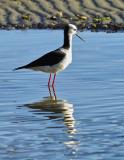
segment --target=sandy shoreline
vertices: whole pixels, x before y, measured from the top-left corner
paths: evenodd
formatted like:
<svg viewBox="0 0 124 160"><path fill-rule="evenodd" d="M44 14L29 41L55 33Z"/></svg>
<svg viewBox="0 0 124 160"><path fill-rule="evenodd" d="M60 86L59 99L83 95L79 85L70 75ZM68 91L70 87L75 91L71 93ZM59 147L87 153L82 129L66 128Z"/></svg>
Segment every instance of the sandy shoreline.
<svg viewBox="0 0 124 160"><path fill-rule="evenodd" d="M102 29L123 30L124 28L124 1L122 0L68 0L17 0L1 0L0 3L0 28L3 29L12 29L17 28L15 29L36 28L63 28L64 24L67 23L73 23L77 25L80 29Z"/></svg>

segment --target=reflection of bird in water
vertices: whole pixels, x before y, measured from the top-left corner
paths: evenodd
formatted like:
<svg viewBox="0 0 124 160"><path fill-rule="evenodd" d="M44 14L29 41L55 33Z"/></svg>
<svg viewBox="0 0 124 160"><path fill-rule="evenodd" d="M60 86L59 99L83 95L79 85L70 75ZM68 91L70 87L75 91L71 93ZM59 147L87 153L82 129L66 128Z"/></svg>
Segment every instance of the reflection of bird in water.
<svg viewBox="0 0 124 160"><path fill-rule="evenodd" d="M76 132L75 125L75 120L73 116L74 109L73 108L73 104L70 103L65 100L56 100L58 99L54 96L57 95L55 93L55 88L54 91L54 95L53 97L51 91L50 92L50 96L43 99L42 101L33 103L31 104L27 104L24 106L31 108L35 110L35 114L37 109L39 113L40 112L45 112L45 117L46 116L50 119L56 119L61 120L62 119L67 127L67 129L70 134L72 134ZM47 111L48 114L46 114Z"/></svg>

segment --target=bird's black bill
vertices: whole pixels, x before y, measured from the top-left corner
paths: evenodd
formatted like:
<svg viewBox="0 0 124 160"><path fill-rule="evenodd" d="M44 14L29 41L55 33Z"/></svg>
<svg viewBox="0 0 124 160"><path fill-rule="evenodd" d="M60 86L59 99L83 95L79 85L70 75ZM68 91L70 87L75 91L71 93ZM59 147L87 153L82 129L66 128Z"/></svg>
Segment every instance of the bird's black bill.
<svg viewBox="0 0 124 160"><path fill-rule="evenodd" d="M85 40L77 34L75 35L82 40L84 43L85 41Z"/></svg>

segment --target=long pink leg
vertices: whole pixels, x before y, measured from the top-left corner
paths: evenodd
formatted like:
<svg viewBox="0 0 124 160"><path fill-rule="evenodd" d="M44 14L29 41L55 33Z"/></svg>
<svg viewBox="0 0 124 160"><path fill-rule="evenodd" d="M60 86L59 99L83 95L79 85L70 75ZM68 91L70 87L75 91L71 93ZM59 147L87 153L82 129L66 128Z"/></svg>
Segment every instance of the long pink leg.
<svg viewBox="0 0 124 160"><path fill-rule="evenodd" d="M56 77L56 73L55 72L52 84L52 87L54 87L54 85Z"/></svg>
<svg viewBox="0 0 124 160"><path fill-rule="evenodd" d="M57 100L56 91L55 87L53 85L52 87L55 100Z"/></svg>
<svg viewBox="0 0 124 160"><path fill-rule="evenodd" d="M50 93L50 98L52 98L52 94L50 86L48 84L49 95Z"/></svg>
<svg viewBox="0 0 124 160"><path fill-rule="evenodd" d="M48 82L48 86L50 86L51 76L51 72L49 78Z"/></svg>

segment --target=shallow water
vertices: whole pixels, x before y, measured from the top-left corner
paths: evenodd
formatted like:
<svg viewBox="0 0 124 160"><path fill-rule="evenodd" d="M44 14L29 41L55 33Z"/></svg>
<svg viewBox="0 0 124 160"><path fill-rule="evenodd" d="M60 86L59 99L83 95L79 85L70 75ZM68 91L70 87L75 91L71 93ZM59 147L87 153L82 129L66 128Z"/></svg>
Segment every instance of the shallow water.
<svg viewBox="0 0 124 160"><path fill-rule="evenodd" d="M17 71L13 72L12 69L25 64L47 52L60 46L62 42L62 31L36 30L31 30L27 31L0 31L1 38L0 43L0 118L0 160L20 160L24 159L31 160L49 159L64 160L98 160L123 160L124 158L124 33L97 33L85 32L81 33L82 37L87 41L83 44L79 39L75 37L73 43L73 64L57 76L55 91L50 90L52 95L51 98L47 85L48 75L43 73L26 70ZM57 98L55 99L55 93Z"/></svg>

